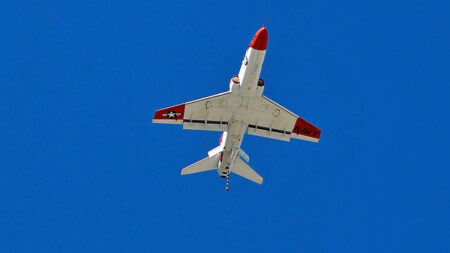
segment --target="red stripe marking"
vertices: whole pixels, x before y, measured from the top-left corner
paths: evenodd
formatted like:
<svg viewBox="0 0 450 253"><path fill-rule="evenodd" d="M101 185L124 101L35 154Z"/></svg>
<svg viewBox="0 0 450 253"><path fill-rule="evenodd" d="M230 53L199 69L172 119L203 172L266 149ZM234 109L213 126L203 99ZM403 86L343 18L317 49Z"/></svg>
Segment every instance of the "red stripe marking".
<svg viewBox="0 0 450 253"><path fill-rule="evenodd" d="M299 117L297 120L295 125L292 131L292 133L299 134L297 135L302 135L318 139L320 139L321 131L321 130L305 120Z"/></svg>
<svg viewBox="0 0 450 253"><path fill-rule="evenodd" d="M219 144L220 145L222 143L223 135L225 133L222 133L220 137Z"/></svg>

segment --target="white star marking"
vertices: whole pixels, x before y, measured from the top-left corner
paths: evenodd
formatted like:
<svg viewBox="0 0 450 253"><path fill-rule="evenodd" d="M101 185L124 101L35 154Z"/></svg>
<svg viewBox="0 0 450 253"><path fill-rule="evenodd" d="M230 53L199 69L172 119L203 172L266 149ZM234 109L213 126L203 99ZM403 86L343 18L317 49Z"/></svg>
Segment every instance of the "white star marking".
<svg viewBox="0 0 450 253"><path fill-rule="evenodd" d="M176 114L174 113L176 112L171 111L169 112L168 112L167 116L170 118L174 118Z"/></svg>
<svg viewBox="0 0 450 253"><path fill-rule="evenodd" d="M176 117L181 115L181 113L178 113L174 111L170 111L167 113L161 115L169 118L172 119Z"/></svg>

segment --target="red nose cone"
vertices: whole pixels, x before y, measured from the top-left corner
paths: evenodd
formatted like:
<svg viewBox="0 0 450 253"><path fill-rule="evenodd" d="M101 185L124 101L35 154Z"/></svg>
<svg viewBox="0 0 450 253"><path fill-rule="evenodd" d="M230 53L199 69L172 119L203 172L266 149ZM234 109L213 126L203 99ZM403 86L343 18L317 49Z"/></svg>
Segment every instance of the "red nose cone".
<svg viewBox="0 0 450 253"><path fill-rule="evenodd" d="M267 49L268 37L268 33L266 28L264 27L263 27L257 31L254 37L249 46L250 47L251 47L258 50L265 50Z"/></svg>

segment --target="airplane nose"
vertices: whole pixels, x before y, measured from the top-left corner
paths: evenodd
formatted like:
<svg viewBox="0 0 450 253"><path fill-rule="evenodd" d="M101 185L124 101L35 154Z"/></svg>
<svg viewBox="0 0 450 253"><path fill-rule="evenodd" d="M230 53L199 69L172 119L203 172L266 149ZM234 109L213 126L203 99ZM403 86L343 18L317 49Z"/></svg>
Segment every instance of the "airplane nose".
<svg viewBox="0 0 450 253"><path fill-rule="evenodd" d="M251 47L258 50L266 50L267 48L268 38L268 34L267 30L265 26L262 27L262 28L257 31L249 46L250 47Z"/></svg>

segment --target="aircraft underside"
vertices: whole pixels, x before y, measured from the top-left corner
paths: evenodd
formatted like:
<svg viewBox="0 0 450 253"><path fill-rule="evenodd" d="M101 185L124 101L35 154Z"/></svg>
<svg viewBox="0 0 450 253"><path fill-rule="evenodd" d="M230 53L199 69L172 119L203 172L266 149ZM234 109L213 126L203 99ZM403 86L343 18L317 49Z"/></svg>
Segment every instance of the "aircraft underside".
<svg viewBox="0 0 450 253"><path fill-rule="evenodd" d="M163 109L157 110L153 119L153 123L182 124L184 129L218 131L223 131L219 146L209 151L207 157L183 169L181 173L183 175L217 169L219 176L227 179L225 190L229 191L229 174L233 173L257 183L262 184L263 178L248 165L249 157L241 148L242 141L245 133L262 137L288 141L292 138L315 142L319 141L321 133L320 129L263 95L265 84L260 75L266 51L268 36L267 31L264 26L255 35L245 55L238 75L232 77L229 84L229 91Z"/></svg>

